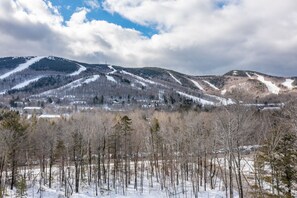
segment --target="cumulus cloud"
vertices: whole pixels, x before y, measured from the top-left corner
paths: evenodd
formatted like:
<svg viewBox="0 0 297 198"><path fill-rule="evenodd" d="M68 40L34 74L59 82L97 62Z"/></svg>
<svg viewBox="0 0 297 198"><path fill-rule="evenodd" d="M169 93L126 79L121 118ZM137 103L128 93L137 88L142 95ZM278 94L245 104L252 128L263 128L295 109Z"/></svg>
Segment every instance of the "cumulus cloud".
<svg viewBox="0 0 297 198"><path fill-rule="evenodd" d="M55 55L90 62L106 62L127 66L155 66L164 67L192 74L220 74L232 69L251 69L272 74L297 75L297 58L295 54L297 47L297 5L295 0L280 1L258 0L127 0L104 0L102 6L107 12L119 14L123 17L135 23L145 26L156 28L159 32L148 39L136 30L124 28L118 25L99 20L88 20L87 15L91 10L84 8L76 10L68 21L64 20L59 10L48 1L36 0L32 3L25 0L0 0L0 56L17 55ZM96 8L89 3L88 8Z"/></svg>

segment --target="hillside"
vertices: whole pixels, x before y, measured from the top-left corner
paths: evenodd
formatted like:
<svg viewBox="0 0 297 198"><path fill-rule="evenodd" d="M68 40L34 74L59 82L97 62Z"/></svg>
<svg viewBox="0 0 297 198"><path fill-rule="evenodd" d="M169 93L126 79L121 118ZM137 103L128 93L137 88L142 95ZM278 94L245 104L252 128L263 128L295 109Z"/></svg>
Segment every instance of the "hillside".
<svg viewBox="0 0 297 198"><path fill-rule="evenodd" d="M2 97L2 103L4 106L9 104L13 106L19 104L27 105L46 104L73 105L95 106L104 105L110 108L124 108L129 106L146 108L150 107L167 108L173 108L181 105L202 107L207 106L216 106L232 104L239 100L248 103L260 102L264 103L277 102L284 102L286 96L296 94L297 86L296 78L288 78L272 76L253 71L231 71L221 76L191 76L174 71L158 68L145 67L143 68L127 68L118 66L103 64L88 64L57 57L7 57L5 58L0 58L0 90Z"/></svg>

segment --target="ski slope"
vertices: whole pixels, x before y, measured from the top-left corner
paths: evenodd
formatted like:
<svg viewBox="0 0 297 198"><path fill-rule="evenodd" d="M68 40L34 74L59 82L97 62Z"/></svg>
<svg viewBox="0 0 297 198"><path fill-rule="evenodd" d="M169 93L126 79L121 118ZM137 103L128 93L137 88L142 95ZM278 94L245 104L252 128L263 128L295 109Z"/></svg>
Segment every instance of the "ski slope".
<svg viewBox="0 0 297 198"><path fill-rule="evenodd" d="M247 71L246 74L247 75L249 79L253 79L249 73Z"/></svg>
<svg viewBox="0 0 297 198"><path fill-rule="evenodd" d="M79 64L77 64L79 67L80 68L76 71L68 75L70 76L74 76L78 75L82 72L87 70L87 68Z"/></svg>
<svg viewBox="0 0 297 198"><path fill-rule="evenodd" d="M218 90L220 89L216 87L216 86L205 80L202 81L204 82L210 86L212 88L216 90Z"/></svg>
<svg viewBox="0 0 297 198"><path fill-rule="evenodd" d="M159 84L155 82L147 79L145 79L141 77L131 73L127 72L123 70L122 69L121 73L124 74L132 76L134 78L138 79L140 81L145 82L151 84L156 84L154 85Z"/></svg>
<svg viewBox="0 0 297 198"><path fill-rule="evenodd" d="M213 95L205 94L208 96L212 98L214 98L219 101L219 104L217 105L222 105L226 106L229 105L236 104L232 99L228 98L228 99L221 97Z"/></svg>
<svg viewBox="0 0 297 198"><path fill-rule="evenodd" d="M199 103L203 106L205 105L209 105L211 106L215 105L215 103L210 101L205 100L198 97L187 94L183 92L177 91L178 94L182 96L192 100Z"/></svg>
<svg viewBox="0 0 297 198"><path fill-rule="evenodd" d="M181 81L179 80L169 72L168 72L171 77L178 83L181 85L182 85Z"/></svg>
<svg viewBox="0 0 297 198"><path fill-rule="evenodd" d="M269 92L273 94L277 94L275 95L279 94L280 90L280 88L278 87L270 81L265 80L263 76L256 74L255 75L257 76L257 80L258 80L264 84L265 84L268 89Z"/></svg>
<svg viewBox="0 0 297 198"><path fill-rule="evenodd" d="M107 80L111 81L112 82L117 83L117 82L112 76L106 75Z"/></svg>
<svg viewBox="0 0 297 198"><path fill-rule="evenodd" d="M22 71L29 68L30 66L44 58L46 57L41 56L43 57L36 57L32 58L26 62L19 65L14 69L0 76L0 79L4 79L14 74Z"/></svg>
<svg viewBox="0 0 297 198"><path fill-rule="evenodd" d="M191 79L187 79L189 80L199 89L202 91L205 91L203 87L196 81Z"/></svg>
<svg viewBox="0 0 297 198"><path fill-rule="evenodd" d="M29 85L30 83L38 81L39 79L43 77L44 76L39 76L41 77L37 77L33 79L27 80L19 84L18 84L11 88L12 90L15 89L20 89L25 87Z"/></svg>
<svg viewBox="0 0 297 198"><path fill-rule="evenodd" d="M112 65L110 65L107 67L113 71L107 73L108 75L116 73L117 71L118 70L114 69Z"/></svg>
<svg viewBox="0 0 297 198"><path fill-rule="evenodd" d="M91 76L82 78L79 79L69 83L61 87L55 89L49 90L40 94L41 95L46 95L51 94L55 92L65 90L63 91L68 90L69 90L82 86L84 84L88 84L95 81L100 78L100 75L95 75Z"/></svg>
<svg viewBox="0 0 297 198"><path fill-rule="evenodd" d="M286 79L285 82L282 83L282 85L283 85L289 89L290 90L291 90L295 87L293 86L294 80L290 79Z"/></svg>

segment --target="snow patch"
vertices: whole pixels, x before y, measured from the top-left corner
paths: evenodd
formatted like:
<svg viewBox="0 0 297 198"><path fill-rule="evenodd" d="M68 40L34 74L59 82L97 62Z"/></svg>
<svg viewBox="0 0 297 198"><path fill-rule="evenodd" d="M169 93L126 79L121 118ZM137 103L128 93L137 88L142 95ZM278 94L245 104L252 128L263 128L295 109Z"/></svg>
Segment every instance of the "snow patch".
<svg viewBox="0 0 297 198"><path fill-rule="evenodd" d="M107 80L111 81L115 83L117 83L117 82L112 76L106 75Z"/></svg>
<svg viewBox="0 0 297 198"><path fill-rule="evenodd" d="M282 85L283 85L289 89L290 90L292 90L294 88L293 83L295 80L291 79L286 79L285 82L282 83Z"/></svg>
<svg viewBox="0 0 297 198"><path fill-rule="evenodd" d="M183 92L177 91L178 95L179 93L180 95L193 100L194 101L199 103L203 105L203 106L206 105L211 105L211 106L215 105L213 102L202 99L198 97L187 94Z"/></svg>
<svg viewBox="0 0 297 198"><path fill-rule="evenodd" d="M205 91L203 87L196 81L191 79L187 79L189 80L199 89L203 91Z"/></svg>
<svg viewBox="0 0 297 198"><path fill-rule="evenodd" d="M113 71L107 73L109 76L109 74L113 74L118 71L116 70L111 66L113 65L110 65L107 67Z"/></svg>
<svg viewBox="0 0 297 198"><path fill-rule="evenodd" d="M32 58L26 62L19 65L14 69L9 72L6 73L0 76L0 79L4 79L14 74L22 71L30 67L30 66L44 58L46 57L41 56L43 57L36 57Z"/></svg>
<svg viewBox="0 0 297 198"><path fill-rule="evenodd" d="M47 95L57 91L68 90L69 90L82 86L84 84L88 84L97 80L98 78L99 80L100 75L93 75L93 76L82 78L79 79L69 83L61 87L51 90L49 90L38 95Z"/></svg>
<svg viewBox="0 0 297 198"><path fill-rule="evenodd" d="M257 80L258 80L264 84L265 84L268 89L270 93L275 94L279 94L280 88L278 87L270 81L265 80L263 76L256 74L255 75L257 76Z"/></svg>
<svg viewBox="0 0 297 198"><path fill-rule="evenodd" d="M204 82L214 89L217 90L218 90L220 89L216 87L216 86L205 80L202 81Z"/></svg>
<svg viewBox="0 0 297 198"><path fill-rule="evenodd" d="M84 83L81 84L88 84L97 80L97 78L98 80L100 76L98 75L93 75L93 76L89 78L82 82Z"/></svg>
<svg viewBox="0 0 297 198"><path fill-rule="evenodd" d="M25 87L29 85L30 83L38 81L39 79L43 77L44 76L39 76L41 77L37 77L33 79L28 80L16 85L17 86L15 86L10 89L20 89Z"/></svg>
<svg viewBox="0 0 297 198"><path fill-rule="evenodd" d="M247 71L246 74L247 75L249 79L253 79L249 73Z"/></svg>
<svg viewBox="0 0 297 198"><path fill-rule="evenodd" d="M236 76L238 75L238 72L237 71L233 71L233 75Z"/></svg>
<svg viewBox="0 0 297 198"><path fill-rule="evenodd" d="M87 70L87 68L79 64L77 64L79 67L80 68L76 71L68 75L69 76L74 76L78 75L82 72Z"/></svg>
<svg viewBox="0 0 297 198"><path fill-rule="evenodd" d="M225 95L227 91L226 89L225 89L221 91L221 95Z"/></svg>
<svg viewBox="0 0 297 198"><path fill-rule="evenodd" d="M132 76L133 77L141 81L152 84L159 84L155 82L147 79L145 79L141 77L131 73L127 72L123 70L122 69L121 73Z"/></svg>
<svg viewBox="0 0 297 198"><path fill-rule="evenodd" d="M171 77L178 83L181 85L183 84L179 81L181 80L179 80L169 72L168 72Z"/></svg>
<svg viewBox="0 0 297 198"><path fill-rule="evenodd" d="M224 105L225 106L235 104L235 101L231 100L233 99L228 98L228 99L213 95L205 94L208 96L214 98L219 101L219 104L217 105Z"/></svg>

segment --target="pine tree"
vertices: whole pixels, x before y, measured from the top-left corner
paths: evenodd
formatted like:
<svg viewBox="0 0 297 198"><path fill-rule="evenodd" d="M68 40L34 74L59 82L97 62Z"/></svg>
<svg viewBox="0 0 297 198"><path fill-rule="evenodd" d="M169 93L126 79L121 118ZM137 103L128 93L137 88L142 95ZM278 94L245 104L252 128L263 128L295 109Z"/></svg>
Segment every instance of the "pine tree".
<svg viewBox="0 0 297 198"><path fill-rule="evenodd" d="M284 185L280 190L284 193L286 197L291 198L292 196L292 189L294 185L297 180L297 156L296 139L297 141L296 135L292 134L284 134L276 148L276 161L275 159L276 168L280 175L280 180Z"/></svg>
<svg viewBox="0 0 297 198"><path fill-rule="evenodd" d="M6 132L4 138L6 145L8 149L8 155L11 168L11 182L10 187L12 190L16 183L16 175L18 164L18 155L20 155L21 145L22 147L22 142L26 142L25 140L27 137L26 128L27 130L28 126L22 122L22 120L18 112L12 111L6 111L1 114L1 126Z"/></svg>

